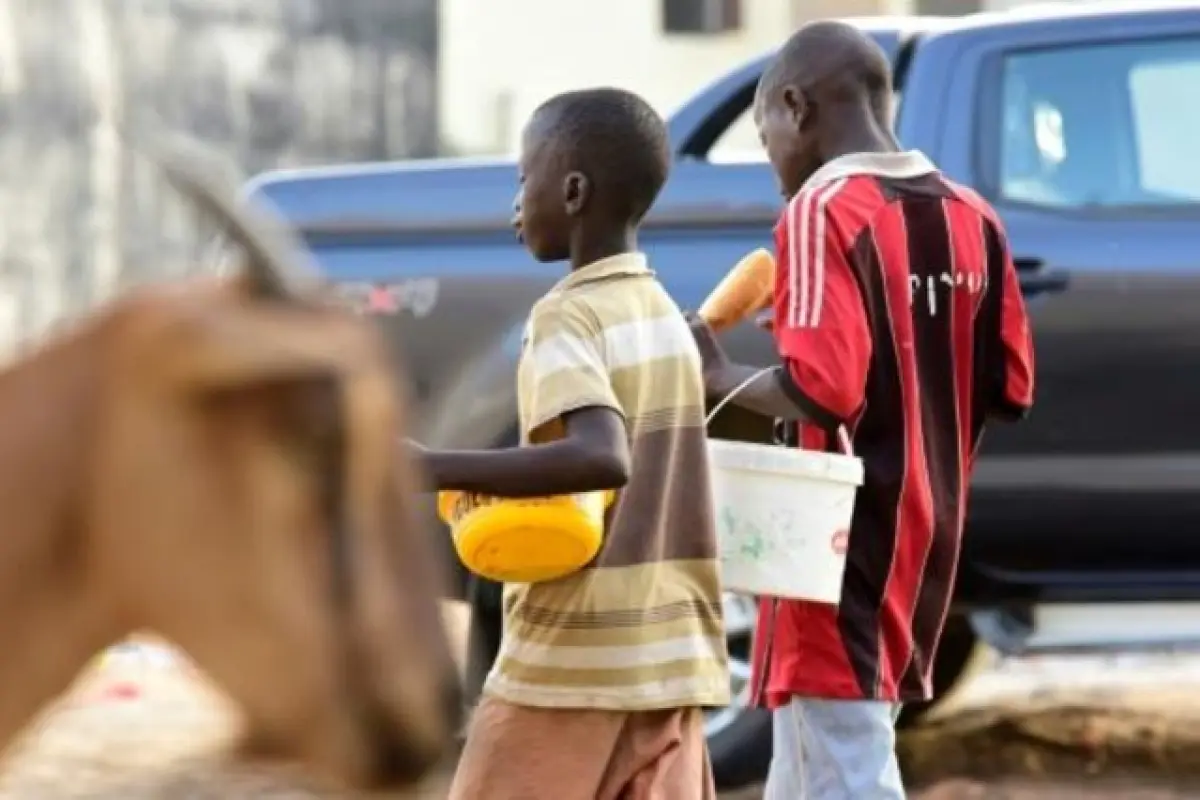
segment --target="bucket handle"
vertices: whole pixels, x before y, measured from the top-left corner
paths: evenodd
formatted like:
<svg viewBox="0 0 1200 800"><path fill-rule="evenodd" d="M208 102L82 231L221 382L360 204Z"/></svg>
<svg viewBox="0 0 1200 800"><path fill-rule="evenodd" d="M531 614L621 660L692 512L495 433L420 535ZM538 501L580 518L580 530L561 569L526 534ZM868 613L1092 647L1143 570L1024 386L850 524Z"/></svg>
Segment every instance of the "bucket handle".
<svg viewBox="0 0 1200 800"><path fill-rule="evenodd" d="M736 395L763 376L774 372L774 366L762 368L744 380L717 403L707 416L705 422L706 428L715 417ZM846 455L854 456L852 443L845 425L840 425L837 430L838 441Z"/></svg>

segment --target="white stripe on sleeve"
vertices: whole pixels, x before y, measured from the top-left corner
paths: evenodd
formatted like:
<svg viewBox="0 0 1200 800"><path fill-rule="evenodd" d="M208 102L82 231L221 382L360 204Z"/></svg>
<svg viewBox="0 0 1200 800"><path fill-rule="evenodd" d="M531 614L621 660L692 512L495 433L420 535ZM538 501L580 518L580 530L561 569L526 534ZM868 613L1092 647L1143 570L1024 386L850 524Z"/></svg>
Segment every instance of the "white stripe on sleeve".
<svg viewBox="0 0 1200 800"><path fill-rule="evenodd" d="M848 179L843 178L830 184L820 195L817 202L815 234L815 261L813 281L813 295L811 313L808 318L809 327L816 328L819 324L823 302L825 275L825 264L828 247L827 234L827 218L826 209L829 203L845 185Z"/></svg>
<svg viewBox="0 0 1200 800"><path fill-rule="evenodd" d="M535 375L541 380L555 373L565 370L581 370L602 374L606 371L594 342L570 334L560 333L549 337L535 346L531 354Z"/></svg>

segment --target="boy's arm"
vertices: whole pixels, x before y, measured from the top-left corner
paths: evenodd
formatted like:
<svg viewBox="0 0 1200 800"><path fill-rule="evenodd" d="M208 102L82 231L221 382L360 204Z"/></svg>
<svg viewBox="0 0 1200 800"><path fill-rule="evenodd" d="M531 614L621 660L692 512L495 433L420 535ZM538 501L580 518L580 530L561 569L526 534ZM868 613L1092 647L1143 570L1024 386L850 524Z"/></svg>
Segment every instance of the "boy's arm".
<svg viewBox="0 0 1200 800"><path fill-rule="evenodd" d="M627 483L630 461L624 414L614 393L601 349L602 329L588 309L566 298L541 302L530 317L530 337L523 360L522 418L530 445L496 450L428 452L424 459L434 486L516 498L617 488Z"/></svg>
<svg viewBox="0 0 1200 800"><path fill-rule="evenodd" d="M986 378L988 386L986 413L989 418L1011 421L1024 418L1032 407L1034 387L1034 354L1031 330L1021 291L1020 284L1005 235L998 221L990 220L986 227L989 291L1000 291L1000 296L986 315L980 315L987 329L981 334L989 338L990 348L998 356L982 367L990 371Z"/></svg>
<svg viewBox="0 0 1200 800"><path fill-rule="evenodd" d="M730 400L731 404L764 416L793 421L808 421L808 416L785 386L790 380L785 367L776 367L763 374L761 367L738 364L729 361L711 328L697 316L689 314L688 321L700 352L704 370L706 392L710 397L721 399L738 389L737 394Z"/></svg>
<svg viewBox="0 0 1200 800"><path fill-rule="evenodd" d="M435 488L460 490L507 497L525 497L564 494L622 487L628 479L629 457L624 419L612 409L601 406L589 406L562 415L566 437L548 443L491 450L427 451L424 460L426 469Z"/></svg>
<svg viewBox="0 0 1200 800"><path fill-rule="evenodd" d="M810 422L831 431L853 417L862 406L872 349L869 324L860 290L846 252L824 204L802 194L791 201L775 232L778 261L773 330L782 365L738 392L730 403L766 416ZM735 389L758 369L727 362L710 365L715 339L704 341L711 331L697 331L697 322L691 323L706 364L706 384L713 395L722 396ZM811 231L813 242L807 245L803 231Z"/></svg>

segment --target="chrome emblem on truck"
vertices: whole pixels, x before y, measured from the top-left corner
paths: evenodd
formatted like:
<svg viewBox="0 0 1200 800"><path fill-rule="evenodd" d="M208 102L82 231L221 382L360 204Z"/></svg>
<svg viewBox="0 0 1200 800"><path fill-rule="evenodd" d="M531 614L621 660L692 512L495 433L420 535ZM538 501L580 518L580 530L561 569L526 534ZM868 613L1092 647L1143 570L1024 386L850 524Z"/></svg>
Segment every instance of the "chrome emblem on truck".
<svg viewBox="0 0 1200 800"><path fill-rule="evenodd" d="M336 284L336 290L340 298L352 309L361 314L376 316L391 316L407 313L418 319L426 317L436 308L439 292L439 281L435 278L415 278L393 283L360 282Z"/></svg>

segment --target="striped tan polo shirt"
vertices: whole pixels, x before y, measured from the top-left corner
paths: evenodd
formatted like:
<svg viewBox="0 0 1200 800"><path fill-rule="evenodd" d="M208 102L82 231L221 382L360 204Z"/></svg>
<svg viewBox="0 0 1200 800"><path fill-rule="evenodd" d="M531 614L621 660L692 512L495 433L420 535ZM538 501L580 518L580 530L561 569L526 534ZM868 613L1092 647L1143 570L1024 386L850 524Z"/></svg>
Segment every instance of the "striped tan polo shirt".
<svg viewBox="0 0 1200 800"><path fill-rule="evenodd" d="M642 254L630 253L601 260L570 274L533 307L518 372L518 401L524 442L534 443L562 436L561 415L586 406L614 408L625 420L633 459L629 480L608 512L603 549L585 570L557 581L505 587L504 643L484 690L508 701L531 706L631 710L723 705L729 702L729 684L704 420L704 395L698 351L681 312L651 272Z"/></svg>

